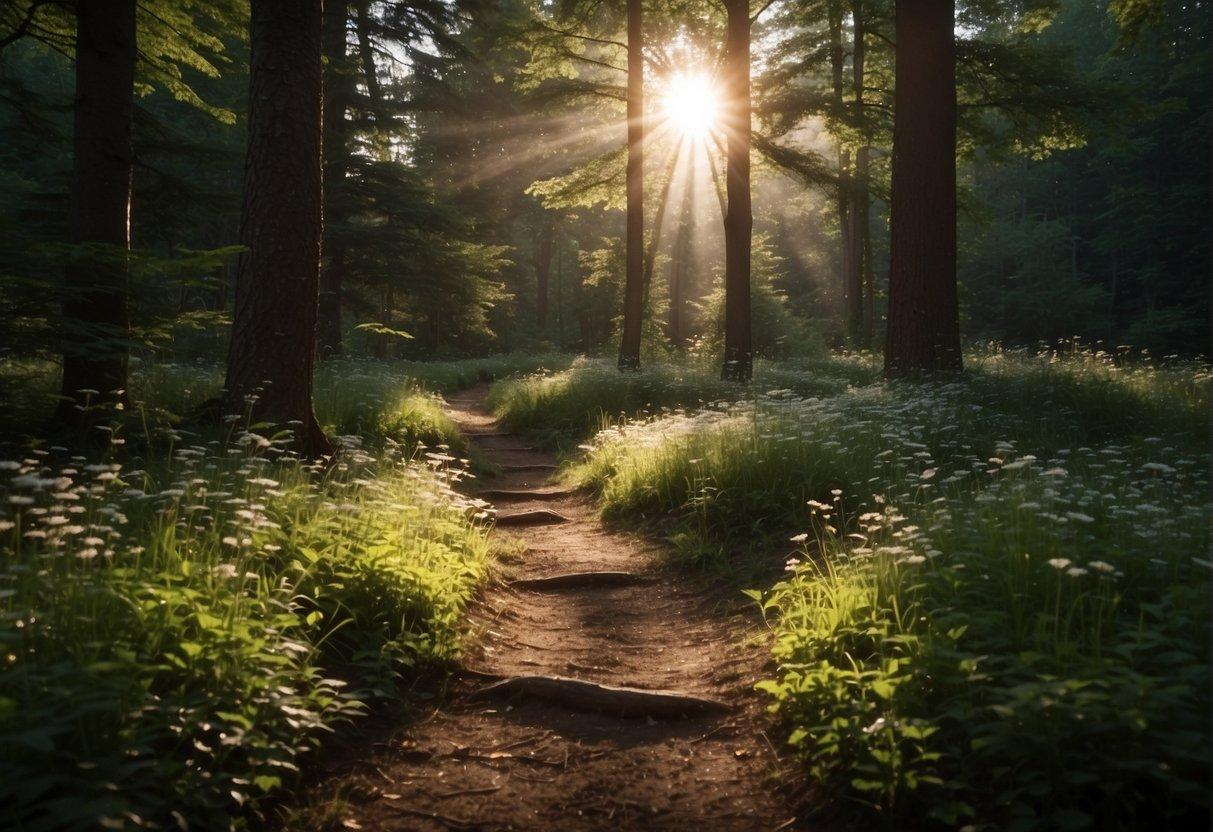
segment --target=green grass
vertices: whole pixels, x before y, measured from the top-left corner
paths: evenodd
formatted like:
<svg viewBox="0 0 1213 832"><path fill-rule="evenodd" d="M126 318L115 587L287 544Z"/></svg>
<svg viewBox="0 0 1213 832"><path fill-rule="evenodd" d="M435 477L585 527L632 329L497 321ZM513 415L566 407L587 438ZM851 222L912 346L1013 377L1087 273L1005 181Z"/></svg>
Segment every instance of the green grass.
<svg viewBox="0 0 1213 832"><path fill-rule="evenodd" d="M573 361L572 356L557 354L516 354L437 362L343 358L320 362L315 373L315 405L318 420L329 433L356 435L378 445L387 439L404 444L447 445L462 450L462 439L435 396L516 375L563 369ZM180 420L220 394L223 382L223 366L213 363L167 362L132 360L130 397L157 423ZM0 440L36 436L44 428L55 406L59 383L58 365L43 359L6 359L0 362L0 396L8 404L0 416Z"/></svg>
<svg viewBox="0 0 1213 832"><path fill-rule="evenodd" d="M598 490L608 515L661 517L681 553L723 569L735 564L738 551L770 564L791 554L785 579L769 590L755 590L774 633L777 673L761 686L788 726L790 742L811 772L874 810L893 829L908 825L1013 829L1133 829L1147 822L1176 829L1207 818L1209 722L1208 369L1202 365L1118 367L1099 354L1045 357L992 353L971 357L968 377L950 384L916 385L874 383L823 396L780 392L689 412L671 412L621 424L598 433L571 478Z"/></svg>
<svg viewBox="0 0 1213 832"><path fill-rule="evenodd" d="M878 372L871 356L858 355L842 359L774 363L763 361L757 362L753 388L719 380L719 367L706 361L652 362L638 372L620 373L610 360L580 358L565 372L535 374L493 385L488 405L508 426L534 434L554 445L567 445L591 435L606 425L675 408L697 408L750 396L751 390L788 389L807 395L827 395L843 391L850 383L873 381Z"/></svg>
<svg viewBox="0 0 1213 832"><path fill-rule="evenodd" d="M457 495L459 439L429 389L450 389L494 374L538 367L540 359L515 358L430 367L350 361L325 366L318 375L320 419L345 436L337 459L323 471L290 458L280 444L237 429L194 434L175 426L175 416L215 395L220 373L202 365L138 366L131 389L135 406L114 415L108 449L81 457L62 447L29 447L0 464L0 766L5 822L27 829L242 827L289 784L325 735L378 699L396 697L422 666L451 659L462 645L461 612L490 569L482 508ZM23 412L38 413L47 376L30 372Z"/></svg>

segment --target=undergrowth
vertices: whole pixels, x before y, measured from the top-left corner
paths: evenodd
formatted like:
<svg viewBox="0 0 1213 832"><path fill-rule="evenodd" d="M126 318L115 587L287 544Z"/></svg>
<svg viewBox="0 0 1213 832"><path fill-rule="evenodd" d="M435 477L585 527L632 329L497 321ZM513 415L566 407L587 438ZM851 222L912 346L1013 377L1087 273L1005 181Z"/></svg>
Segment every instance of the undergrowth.
<svg viewBox="0 0 1213 832"><path fill-rule="evenodd" d="M136 372L131 406L101 423L102 449L85 454L35 441L0 462L0 769L0 804L5 828L61 830L107 828L244 828L289 784L322 737L378 699L397 699L422 666L446 661L460 649L460 614L489 569L485 506L453 491L467 461L458 457L457 436L433 396L389 366L377 377L370 362L350 362L321 373L321 419L345 432L335 458L323 465L307 465L284 451L289 436L265 437L233 428L196 434L176 425L176 414L214 394L218 375L210 368L181 365L143 366ZM433 377L453 386L481 376L442 368Z"/></svg>
<svg viewBox="0 0 1213 832"><path fill-rule="evenodd" d="M811 771L869 807L891 827L972 825L975 829L1185 828L1208 819L1209 627L1207 368L1201 365L1117 367L1103 354L1033 355L991 353L974 357L967 377L949 384L870 384L823 395L774 390L743 400L622 422L598 433L570 477L599 491L607 514L664 516L667 532L683 554L722 568L738 550L769 559L777 532L798 529L785 579L771 590L753 590L774 632L778 672L760 686L789 726L789 741Z"/></svg>

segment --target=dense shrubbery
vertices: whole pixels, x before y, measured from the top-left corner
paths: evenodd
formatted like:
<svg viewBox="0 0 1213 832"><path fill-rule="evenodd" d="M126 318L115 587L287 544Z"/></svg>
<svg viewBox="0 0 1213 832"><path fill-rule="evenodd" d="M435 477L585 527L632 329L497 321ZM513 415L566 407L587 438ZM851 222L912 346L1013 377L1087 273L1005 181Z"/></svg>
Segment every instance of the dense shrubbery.
<svg viewBox="0 0 1213 832"><path fill-rule="evenodd" d="M81 457L63 448L34 446L0 462L0 761L5 772L0 792L6 820L26 830L155 827L225 828L256 811L260 802L293 777L302 757L328 730L411 677L417 664L449 658L460 643L459 615L489 567L482 509L453 492L461 462L441 447L428 451L412 442L449 440L457 435L435 400L386 368L381 376L355 361L320 382L329 424L364 432L375 451L363 451L361 437L346 436L334 461L322 467L305 465L281 450L286 439L238 431L198 435L171 426L165 408L177 411L212 394L217 375L203 367L141 367L134 408L112 414L106 450ZM449 367L435 371L445 386L480 377L480 369Z"/></svg>
<svg viewBox="0 0 1213 832"><path fill-rule="evenodd" d="M810 522L811 529L793 537L803 551L787 563L788 577L770 592L756 592L775 632L778 674L762 686L791 727L790 740L816 774L839 782L900 825L912 818L1006 828L1135 828L1148 819L1181 827L1208 812L1208 622L1206 367L1116 367L1104 356L1083 353L1062 359L991 354L976 360L969 376L955 383L917 386L874 384L823 397L774 390L753 400L692 412L674 412L600 432L573 477L600 489L607 512L662 512L677 517L672 534L683 550L717 560L744 541L757 552L764 534Z"/></svg>

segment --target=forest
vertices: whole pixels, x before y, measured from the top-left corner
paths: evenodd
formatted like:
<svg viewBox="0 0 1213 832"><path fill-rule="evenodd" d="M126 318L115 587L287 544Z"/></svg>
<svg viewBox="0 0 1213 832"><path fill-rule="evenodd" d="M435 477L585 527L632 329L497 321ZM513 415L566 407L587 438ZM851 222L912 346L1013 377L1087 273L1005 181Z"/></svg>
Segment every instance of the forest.
<svg viewBox="0 0 1213 832"><path fill-rule="evenodd" d="M1211 230L1213 62L1206 0L0 0L0 832L79 830L1009 830L1191 830L1213 825L1213 664Z"/></svg>

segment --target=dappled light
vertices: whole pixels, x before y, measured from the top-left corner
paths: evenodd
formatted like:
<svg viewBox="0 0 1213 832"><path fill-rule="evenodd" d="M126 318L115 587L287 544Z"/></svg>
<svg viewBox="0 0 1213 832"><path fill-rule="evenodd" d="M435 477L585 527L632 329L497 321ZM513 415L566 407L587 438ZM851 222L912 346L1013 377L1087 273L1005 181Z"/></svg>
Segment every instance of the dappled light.
<svg viewBox="0 0 1213 832"><path fill-rule="evenodd" d="M1213 821L1211 480L1209 7L1207 0L985 0L502 0L3 0L0 24L0 832L119 830L706 832L838 831L1182 832Z"/></svg>

